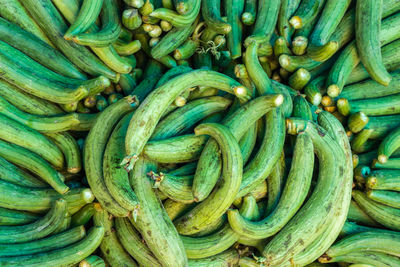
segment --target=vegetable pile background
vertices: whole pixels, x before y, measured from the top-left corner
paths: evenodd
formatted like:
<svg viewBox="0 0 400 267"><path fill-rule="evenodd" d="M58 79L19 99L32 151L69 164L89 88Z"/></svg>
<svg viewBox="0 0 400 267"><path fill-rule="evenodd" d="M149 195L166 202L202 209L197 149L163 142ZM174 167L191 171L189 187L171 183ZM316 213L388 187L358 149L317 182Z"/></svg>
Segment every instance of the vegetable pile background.
<svg viewBox="0 0 400 267"><path fill-rule="evenodd" d="M0 266L141 266L145 267L300 266L400 266L400 42L400 0L51 0L0 0Z"/></svg>

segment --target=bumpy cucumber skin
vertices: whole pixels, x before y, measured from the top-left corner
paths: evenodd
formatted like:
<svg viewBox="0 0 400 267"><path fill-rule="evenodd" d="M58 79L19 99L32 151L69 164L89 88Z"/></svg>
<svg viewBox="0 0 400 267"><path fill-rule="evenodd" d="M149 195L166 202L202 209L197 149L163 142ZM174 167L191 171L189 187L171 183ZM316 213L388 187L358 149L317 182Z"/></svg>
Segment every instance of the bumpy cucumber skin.
<svg viewBox="0 0 400 267"><path fill-rule="evenodd" d="M182 241L181 241L177 231L163 208L161 203L155 194L152 188L152 184L147 175L150 171L156 171L154 163L148 161L148 160L139 158L132 172L130 172L131 183L140 202L141 206L137 220L142 236L150 249L163 266L187 266L187 259Z"/></svg>
<svg viewBox="0 0 400 267"><path fill-rule="evenodd" d="M360 264L373 264L374 266L378 266L387 267L396 266L400 264L400 260L396 257L384 253L376 252L362 251L358 251L344 255L343 255L328 259L323 256L319 258L319 261L324 263L337 262L348 262Z"/></svg>
<svg viewBox="0 0 400 267"><path fill-rule="evenodd" d="M224 22L222 18L221 17L221 13L220 9L221 1L217 0L204 0L206 1L202 1L202 7L201 9L202 15L208 27L209 27L217 33L222 34L226 34L230 32L231 31L231 27L229 23Z"/></svg>
<svg viewBox="0 0 400 267"><path fill-rule="evenodd" d="M43 182L22 169L16 166L2 157L0 157L0 178L8 182L9 182L22 186L30 187L35 188L40 188L47 187L46 183Z"/></svg>
<svg viewBox="0 0 400 267"><path fill-rule="evenodd" d="M382 141L379 146L378 151L378 161L382 163L385 163L390 156L400 147L400 128L396 128L387 135Z"/></svg>
<svg viewBox="0 0 400 267"><path fill-rule="evenodd" d="M379 40L378 38L381 26L382 8L383 0L359 0L356 5L356 43L361 61L373 79L384 85L388 85L391 79L390 75L386 70L383 64Z"/></svg>
<svg viewBox="0 0 400 267"><path fill-rule="evenodd" d="M86 237L80 241L72 245L62 249L37 254L22 256L10 257L4 258L0 258L0 264L3 266L42 266L46 265L51 266L64 266L73 265L78 263L85 258L95 251L98 246L99 246L102 239L105 231L103 227L92 227Z"/></svg>
<svg viewBox="0 0 400 267"><path fill-rule="evenodd" d="M188 267L217 267L232 266L236 266L238 263L240 258L238 252L234 249L230 249L217 255L202 259L192 259L188 261Z"/></svg>
<svg viewBox="0 0 400 267"><path fill-rule="evenodd" d="M242 32L243 26L240 17L243 11L244 7L244 0L224 0L227 17L227 21L231 26L231 31L227 35L227 46L233 60L234 59L241 57L242 53L241 49L242 47L241 42L242 44Z"/></svg>
<svg viewBox="0 0 400 267"><path fill-rule="evenodd" d="M189 12L183 15L176 13L176 12L166 8L159 8L153 11L150 15L152 17L158 18L169 22L174 26L178 28L187 27L194 22L200 11L201 3L203 1L190 1L190 8Z"/></svg>

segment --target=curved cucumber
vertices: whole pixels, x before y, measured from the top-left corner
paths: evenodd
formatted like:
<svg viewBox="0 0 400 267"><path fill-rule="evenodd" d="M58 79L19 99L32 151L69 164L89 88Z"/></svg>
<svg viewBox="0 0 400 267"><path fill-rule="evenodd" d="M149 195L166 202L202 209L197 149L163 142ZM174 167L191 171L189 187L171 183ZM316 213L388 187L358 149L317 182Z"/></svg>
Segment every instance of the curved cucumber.
<svg viewBox="0 0 400 267"><path fill-rule="evenodd" d="M377 223L368 216L359 206L353 199L350 204L347 220L353 222L358 223L363 225L372 226L377 226Z"/></svg>
<svg viewBox="0 0 400 267"><path fill-rule="evenodd" d="M194 199L192 191L193 177L192 175L188 176L175 176L167 174L161 173L158 175L151 173L150 177L154 180L155 183L153 187L157 188L169 198L175 201L181 202L187 204L193 203Z"/></svg>
<svg viewBox="0 0 400 267"><path fill-rule="evenodd" d="M235 210L228 210L228 219L231 226L235 232L245 237L259 239L268 237L273 235L285 226L285 225L294 215L301 206L307 195L311 182L314 159L313 145L310 137L306 134L301 134L297 137L291 169L285 186L278 204L266 218L260 221L253 222L245 219ZM292 193L296 190L296 194Z"/></svg>
<svg viewBox="0 0 400 267"><path fill-rule="evenodd" d="M68 27L55 7L50 0L28 0L23 2L23 4L41 28L49 37L52 42L71 62L84 71L92 75L103 75L113 80L117 80L117 74L109 69L99 60L84 47L64 39L63 36Z"/></svg>
<svg viewBox="0 0 400 267"><path fill-rule="evenodd" d="M31 255L11 257L0 258L0 265L5 266L64 266L73 265L78 263L84 259L96 250L104 236L105 231L103 227L92 227L86 237L80 241L73 244L64 248L59 249L48 252L45 252Z"/></svg>
<svg viewBox="0 0 400 267"><path fill-rule="evenodd" d="M66 212L67 212L67 204L65 200L60 199L56 201L50 210L45 216L34 222L30 224L18 226L0 226L0 243L6 243L11 244L18 243L27 242L45 237L54 231L60 224L63 220Z"/></svg>
<svg viewBox="0 0 400 267"><path fill-rule="evenodd" d="M20 168L16 166L2 157L0 157L0 179L9 182L22 186L31 187L35 187L40 188L47 187L46 183L36 178L27 172Z"/></svg>
<svg viewBox="0 0 400 267"><path fill-rule="evenodd" d="M206 1L202 1L202 4L201 9L202 15L208 27L217 33L222 34L226 34L230 32L231 30L231 25L225 22L221 17L221 1L217 0L204 0Z"/></svg>
<svg viewBox="0 0 400 267"><path fill-rule="evenodd" d="M243 27L242 23L240 19L242 13L244 9L244 0L225 0L224 3L227 17L227 21L231 26L231 31L227 35L227 47L230 53L231 58L234 59L241 57L242 53L242 43Z"/></svg>
<svg viewBox="0 0 400 267"><path fill-rule="evenodd" d="M11 209L1 208L0 209L0 224L1 226L5 225L9 226L14 225L22 225L31 223L40 218L40 216L36 214L23 211L19 211Z"/></svg>
<svg viewBox="0 0 400 267"><path fill-rule="evenodd" d="M32 241L23 243L15 244L0 244L0 257L4 257L21 256L26 255L46 252L62 248L70 245L74 243L79 241L86 236L86 232L84 226L79 226L58 234L54 234L42 239Z"/></svg>
<svg viewBox="0 0 400 267"><path fill-rule="evenodd" d="M84 0L81 6L78 14L75 20L70 26L64 35L65 40L71 40L71 36L82 33L89 29L96 20L101 10L103 4L103 0Z"/></svg>
<svg viewBox="0 0 400 267"><path fill-rule="evenodd" d="M355 34L356 32L356 43L361 62L362 62L368 72L375 81L387 86L392 78L385 68L383 63L379 40L376 36L380 36L381 21L382 15L382 0L359 0L356 5L356 19L355 23L356 27Z"/></svg>
<svg viewBox="0 0 400 267"><path fill-rule="evenodd" d="M99 115L86 138L84 150L84 164L88 182L100 204L113 215L124 216L128 216L128 211L115 202L105 183L103 173L103 155L107 141L115 125L122 116L127 113L134 110L138 103L135 97L127 96L110 106Z"/></svg>
<svg viewBox="0 0 400 267"><path fill-rule="evenodd" d="M58 133L47 133L46 136L50 138L60 149L63 153L65 158L67 170L70 173L79 173L82 167L81 158L81 153L77 143L73 136L72 136L67 132L60 132Z"/></svg>
<svg viewBox="0 0 400 267"><path fill-rule="evenodd" d="M188 267L218 267L235 266L238 264L239 260L239 256L238 252L234 249L230 249L217 255L202 259L192 259L188 261Z"/></svg>
<svg viewBox="0 0 400 267"><path fill-rule="evenodd" d="M105 184L111 195L117 202L121 206L130 211L132 211L139 208L139 204L136 196L130 185L128 174L120 165L120 163L125 156L124 145L125 137L127 128L132 115L130 112L118 122L110 136L104 152L103 165L103 172Z"/></svg>
<svg viewBox="0 0 400 267"><path fill-rule="evenodd" d="M280 36L282 36L287 43L291 43L291 35L292 35L294 31L293 27L289 24L289 20L293 14L297 9L301 1L299 0L282 0L282 1L278 17L277 27L279 32Z"/></svg>
<svg viewBox="0 0 400 267"><path fill-rule="evenodd" d="M128 128L125 145L128 156L123 161L128 164L127 170L132 169L134 162L142 151L146 143L150 137L162 115L171 103L184 91L188 88L196 86L211 86L235 95L244 100L250 99L250 92L234 80L224 75L213 71L203 70L197 70L179 76L171 80L162 86L153 91L139 107L133 116ZM163 94L163 98L157 97Z"/></svg>
<svg viewBox="0 0 400 267"><path fill-rule="evenodd" d="M388 158L400 147L400 128L396 128L391 131L382 141L379 146L378 151L378 158L377 158L379 163L383 163L387 162Z"/></svg>
<svg viewBox="0 0 400 267"><path fill-rule="evenodd" d="M94 214L96 209L98 209L98 207L99 203L89 203L84 206L77 212L71 217L71 226L82 226L86 224L90 221Z"/></svg>
<svg viewBox="0 0 400 267"><path fill-rule="evenodd" d="M164 20L170 23L177 28L189 27L194 22L200 11L201 3L203 1L191 0L187 0L189 1L190 9L187 13L183 15L181 14L176 13L176 12L166 8L158 8L151 12L149 16ZM211 7L214 8L216 7Z"/></svg>
<svg viewBox="0 0 400 267"><path fill-rule="evenodd" d="M91 33L79 33L72 36L72 41L80 45L85 45L97 47L102 47L110 45L117 40L122 30L120 21L118 8L117 3L113 0L103 0L102 10L101 17L102 23L102 27L99 31Z"/></svg>
<svg viewBox="0 0 400 267"><path fill-rule="evenodd" d="M177 220L175 224L178 231L182 234L192 234L198 232L206 227L223 215L232 203L239 189L242 178L243 161L238 142L229 130L229 128L220 124L212 123L205 124L201 124L195 128L195 135L202 135L207 134L214 138L218 145L221 151L223 163L222 174L223 183L219 189L214 191L208 198L199 204L192 210Z"/></svg>
<svg viewBox="0 0 400 267"><path fill-rule="evenodd" d="M179 237L178 233L162 206L160 201L155 194L152 188L152 185L147 175L151 171L156 171L154 164L145 159L139 159L130 175L132 187L133 187L141 205L138 218L136 223L139 225L139 229L148 246L155 256L163 266L187 266L187 259L182 242Z"/></svg>

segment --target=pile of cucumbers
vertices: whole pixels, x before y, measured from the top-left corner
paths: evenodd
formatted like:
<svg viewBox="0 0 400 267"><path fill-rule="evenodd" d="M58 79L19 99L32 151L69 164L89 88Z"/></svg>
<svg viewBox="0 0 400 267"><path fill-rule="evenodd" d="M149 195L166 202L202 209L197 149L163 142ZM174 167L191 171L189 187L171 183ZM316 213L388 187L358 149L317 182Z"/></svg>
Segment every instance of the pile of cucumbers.
<svg viewBox="0 0 400 267"><path fill-rule="evenodd" d="M400 266L400 0L34 0L0 0L0 266L70 266L217 267L344 266L361 267Z"/></svg>

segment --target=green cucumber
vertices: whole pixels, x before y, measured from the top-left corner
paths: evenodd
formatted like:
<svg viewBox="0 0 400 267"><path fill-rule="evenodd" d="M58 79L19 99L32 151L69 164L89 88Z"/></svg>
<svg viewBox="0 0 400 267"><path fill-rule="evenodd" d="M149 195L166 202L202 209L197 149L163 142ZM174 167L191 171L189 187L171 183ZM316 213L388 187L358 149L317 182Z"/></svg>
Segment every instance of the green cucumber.
<svg viewBox="0 0 400 267"><path fill-rule="evenodd" d="M365 127L365 128L374 130L370 138L375 139L381 139L385 137L391 131L399 126L400 126L399 115L390 115L388 116L368 116L369 120L368 124Z"/></svg>
<svg viewBox="0 0 400 267"><path fill-rule="evenodd" d="M0 265L5 266L64 266L73 265L78 263L85 258L95 251L100 244L103 237L105 231L103 227L92 227L86 237L80 241L73 244L64 248L36 254L21 256L0 258Z"/></svg>
<svg viewBox="0 0 400 267"><path fill-rule="evenodd" d="M36 36L20 28L16 25L9 22L4 19L0 18L0 40L8 43L17 49L31 57L39 63L60 74L77 79L86 79L86 76L79 71L67 58L58 51Z"/></svg>
<svg viewBox="0 0 400 267"><path fill-rule="evenodd" d="M79 267L105 267L106 265L103 259L100 257L96 255L91 255L87 257L79 263Z"/></svg>
<svg viewBox="0 0 400 267"><path fill-rule="evenodd" d="M354 100L348 101L347 99L341 98L337 101L337 105L338 109L341 114L346 116L353 113L359 112L363 112L367 115L389 115L396 114L400 113L400 109L397 108L400 102L400 94L393 95L375 98Z"/></svg>
<svg viewBox="0 0 400 267"><path fill-rule="evenodd" d="M322 94L324 94L324 87L326 76L322 75L318 77L313 79L308 83L304 89L304 94L306 95L306 99L312 104L317 107L321 102L322 98Z"/></svg>
<svg viewBox="0 0 400 267"><path fill-rule="evenodd" d="M355 22L356 30L355 29L357 50L359 54L360 60L362 62L366 69L373 79L381 84L387 86L390 82L392 76L388 73L383 64L379 38L377 38L380 34L383 1L379 0L361 0L357 1Z"/></svg>
<svg viewBox="0 0 400 267"><path fill-rule="evenodd" d="M387 206L374 201L368 198L365 194L357 190L353 190L353 197L357 203L363 210L366 213L373 219L379 223L387 228L397 231L400 229L400 225L397 219L400 213L399 209Z"/></svg>
<svg viewBox="0 0 400 267"><path fill-rule="evenodd" d="M64 215L67 210L67 202L62 199L58 199L54 204L48 213L43 217L32 223L24 225L12 226L0 226L0 243L5 244L12 244L26 242L39 239L47 236L53 232L60 224L64 220Z"/></svg>
<svg viewBox="0 0 400 267"><path fill-rule="evenodd" d="M287 43L291 43L291 35L293 34L294 30L289 22L289 20L293 14L294 14L298 7L301 1L299 0L282 0L282 1L279 13L278 18L277 26L279 34L284 38Z"/></svg>
<svg viewBox="0 0 400 267"><path fill-rule="evenodd" d="M121 21L122 19L122 23L127 29L132 30L139 28L142 23L142 19L137 9L127 9L123 11ZM115 48L115 44L119 41L115 41L117 42L113 44Z"/></svg>
<svg viewBox="0 0 400 267"><path fill-rule="evenodd" d="M100 204L113 215L124 216L128 216L128 211L115 202L105 183L103 173L103 156L107 141L114 127L120 118L125 114L133 110L138 104L137 99L131 96L127 96L110 106L99 115L86 138L84 152L84 165L88 182Z"/></svg>
<svg viewBox="0 0 400 267"><path fill-rule="evenodd" d="M196 19L200 11L201 3L201 1L193 0L188 0L190 9L186 14L179 14L176 12L166 8L158 8L151 12L149 16L156 18L161 19L170 23L177 28L179 28L190 27Z"/></svg>
<svg viewBox="0 0 400 267"><path fill-rule="evenodd" d="M150 249L163 266L187 266L187 259L182 242L179 237L178 233L152 188L152 184L147 175L151 171L156 171L154 164L148 160L140 158L137 162L132 172L130 172L131 183L141 205L138 218L136 222L139 226L139 230Z"/></svg>
<svg viewBox="0 0 400 267"><path fill-rule="evenodd" d="M284 153L282 151L280 158L278 160L276 165L267 179L267 201L265 209L265 215L268 215L275 210L280 200L283 188L283 185L285 177L285 169L286 169L284 157Z"/></svg>
<svg viewBox="0 0 400 267"><path fill-rule="evenodd" d="M229 249L217 255L202 259L192 259L188 261L188 267L218 267L235 266L238 264L239 260L239 253L234 249Z"/></svg>
<svg viewBox="0 0 400 267"><path fill-rule="evenodd" d="M374 161L373 164L373 168L382 169L400 169L400 159L398 158L389 158L385 163L381 163L377 161Z"/></svg>
<svg viewBox="0 0 400 267"><path fill-rule="evenodd" d="M400 128L395 128L383 139L379 146L378 151L378 155L377 159L379 163L386 163L388 159L400 146Z"/></svg>
<svg viewBox="0 0 400 267"><path fill-rule="evenodd" d="M96 20L100 13L103 4L103 0L84 0L79 10L79 12L74 21L67 30L64 35L64 39L71 40L73 36L84 32L89 29Z"/></svg>
<svg viewBox="0 0 400 267"><path fill-rule="evenodd" d="M143 150L143 154L150 159L156 161L160 163L180 163L193 161L199 158L201 154L203 148L206 143L208 138L204 136L183 135L181 136L173 137L168 139L156 141L149 141L145 146Z"/></svg>
<svg viewBox="0 0 400 267"><path fill-rule="evenodd" d="M191 101L181 108L169 114L162 120L158 124L154 131L152 136L150 140L153 141L161 139L166 139L186 132L191 127L198 122L207 116L220 111L226 110L232 101L226 98L217 96L207 98L203 98Z"/></svg>
<svg viewBox="0 0 400 267"><path fill-rule="evenodd" d="M232 59L240 58L242 54L241 48L242 50L242 40L243 26L240 17L244 9L244 0L225 0L224 3L227 16L227 21L231 26L231 31L227 35L227 46L230 53Z"/></svg>
<svg viewBox="0 0 400 267"><path fill-rule="evenodd" d="M213 71L203 70L197 70L179 76L171 80L162 86L153 91L139 107L132 118L128 128L125 147L128 155L124 160L127 165L128 170L132 169L134 162L142 151L146 143L150 137L162 115L171 103L183 92L188 88L196 86L210 86L234 94L243 100L247 100L250 96L250 92L234 80L222 74L217 73ZM164 96L162 99L157 96L161 94Z"/></svg>
<svg viewBox="0 0 400 267"><path fill-rule="evenodd" d="M314 160L313 147L311 139L307 134L301 134L297 137L295 147L294 156L291 169L285 186L276 208L262 220L254 222L245 219L235 210L228 210L228 219L231 226L235 232L245 237L259 239L268 237L275 234L284 227L287 222L292 218L304 201L308 193L309 188L311 184L312 173ZM293 191L298 192L293 195Z"/></svg>
<svg viewBox="0 0 400 267"><path fill-rule="evenodd" d="M396 208L400 208L400 193L398 192L386 190L370 190L366 192L367 197L375 201L388 206Z"/></svg>
<svg viewBox="0 0 400 267"><path fill-rule="evenodd" d="M266 256L271 264L276 264L287 263L292 257L312 243L325 229L323 226L327 224L332 217L334 210L334 206L340 194L338 190L341 185L337 180L341 174L341 168L343 175L344 167L344 161L343 152L340 147L324 129L320 128L315 124L311 122L293 118L287 121L288 133L295 134L304 131L308 133L312 139L318 157L320 166L319 178L313 193L305 204L282 230L268 243L263 252L263 256ZM317 208L314 203L318 203ZM320 210L317 213L316 209Z"/></svg>
<svg viewBox="0 0 400 267"><path fill-rule="evenodd" d="M168 174L161 173L159 174L151 173L150 176L153 181L154 179L154 184L153 188L157 188L163 193L170 199L187 204L194 202L194 199L192 191L193 175L187 176L175 176Z"/></svg>
<svg viewBox="0 0 400 267"><path fill-rule="evenodd" d="M42 29L49 37L49 38L55 45L71 62L84 71L92 75L103 75L113 80L118 80L117 74L109 69L99 60L84 47L68 41L62 37L67 29L67 26L63 19L50 0L29 0L23 2L24 7L29 10L29 12Z"/></svg>
<svg viewBox="0 0 400 267"><path fill-rule="evenodd" d="M82 33L74 34L72 37L72 41L80 45L85 45L97 47L102 47L110 45L117 40L122 30L121 27L118 8L117 3L113 0L104 0L103 3L101 13L102 27L99 31L91 33Z"/></svg>
<svg viewBox="0 0 400 267"><path fill-rule="evenodd" d="M148 247L144 244L140 235L134 228L130 222L128 218L115 218L115 225L116 233L121 243L124 248L140 265L145 266L152 266L159 267L162 265L158 261L154 256Z"/></svg>
<svg viewBox="0 0 400 267"><path fill-rule="evenodd" d="M89 203L84 206L77 212L71 217L71 226L79 226L87 224L91 219L93 216L97 207L98 210L98 203Z"/></svg>
<svg viewBox="0 0 400 267"><path fill-rule="evenodd" d="M47 186L44 182L36 178L27 172L20 168L16 166L2 157L0 157L0 179L9 182L22 186L42 188Z"/></svg>
<svg viewBox="0 0 400 267"><path fill-rule="evenodd" d="M221 17L221 1L215 0L204 0L206 1L202 1L201 12L204 19L208 27L214 31L219 34L226 34L230 32L231 30L231 25L225 22Z"/></svg>
<svg viewBox="0 0 400 267"><path fill-rule="evenodd" d="M212 123L205 124L201 124L195 128L195 135L202 135L207 134L214 138L221 150L223 163L222 174L223 183L219 189L214 191L208 198L199 204L192 210L177 220L175 224L178 231L182 234L192 234L198 232L208 226L218 218L223 215L232 203L239 189L242 176L242 172L243 164L242 157L238 143L234 136L230 133L229 128L220 124Z"/></svg>
<svg viewBox="0 0 400 267"><path fill-rule="evenodd" d="M79 241L86 236L86 232L84 226L79 226L58 234L53 234L45 238L28 242L16 244L0 244L1 251L0 252L0 258L3 257L21 256L25 255L41 253L50 251L62 248L70 245L74 243Z"/></svg>
<svg viewBox="0 0 400 267"><path fill-rule="evenodd" d="M1 208L0 209L0 225L3 226L22 225L31 223L39 219L39 215L36 214L23 211L19 211L11 209Z"/></svg>
<svg viewBox="0 0 400 267"><path fill-rule="evenodd" d="M124 146L125 136L128 125L133 113L128 113L117 123L110 136L104 152L103 163L103 172L104 180L108 190L115 201L122 207L130 211L139 210L139 204L136 196L130 185L128 174L119 164L125 155Z"/></svg>
<svg viewBox="0 0 400 267"><path fill-rule="evenodd" d="M194 174L195 171L197 167L197 162L190 162L192 163L188 163L180 167L170 171L168 173L172 175L182 176L187 175Z"/></svg>
<svg viewBox="0 0 400 267"><path fill-rule="evenodd" d="M377 226L378 224L365 213L359 206L356 202L352 200L349 207L348 217L347 220L353 222L368 226Z"/></svg>
<svg viewBox="0 0 400 267"><path fill-rule="evenodd" d="M246 0L245 2L245 6L244 11L241 15L241 21L246 25L253 25L255 21L257 12L256 10L257 8L257 1L253 0Z"/></svg>
<svg viewBox="0 0 400 267"><path fill-rule="evenodd" d="M174 201L170 199L166 199L168 200L164 201L163 206L169 217L172 221L179 217L192 208L197 204L195 203L187 204L180 202Z"/></svg>
<svg viewBox="0 0 400 267"><path fill-rule="evenodd" d="M400 264L400 260L396 257L384 253L369 251L358 251L339 256L332 258L326 258L323 256L319 258L319 261L323 263L340 262L347 262L360 264L373 264L373 266L378 266L387 267L396 266Z"/></svg>
<svg viewBox="0 0 400 267"><path fill-rule="evenodd" d="M292 117L296 117L301 118L305 120L312 120L312 112L310 107L304 97L300 95L296 96L295 96L293 100L293 110Z"/></svg>
<svg viewBox="0 0 400 267"><path fill-rule="evenodd" d="M289 22L294 29L301 29L308 26L309 25L314 22L317 16L323 9L325 2L325 0L304 0L306 1L301 1L297 9L294 13L292 17L290 18Z"/></svg>
<svg viewBox="0 0 400 267"><path fill-rule="evenodd" d="M292 50L293 54L298 55L298 56L302 55L306 53L307 45L308 47L308 40L306 37L302 36L297 36L293 39L292 44Z"/></svg>
<svg viewBox="0 0 400 267"><path fill-rule="evenodd" d="M81 153L77 143L75 139L67 132L60 132L58 133L46 133L46 136L50 138L60 149L64 155L66 163L67 171L70 173L76 173L80 172L82 168L81 157Z"/></svg>

